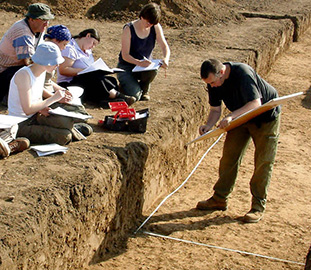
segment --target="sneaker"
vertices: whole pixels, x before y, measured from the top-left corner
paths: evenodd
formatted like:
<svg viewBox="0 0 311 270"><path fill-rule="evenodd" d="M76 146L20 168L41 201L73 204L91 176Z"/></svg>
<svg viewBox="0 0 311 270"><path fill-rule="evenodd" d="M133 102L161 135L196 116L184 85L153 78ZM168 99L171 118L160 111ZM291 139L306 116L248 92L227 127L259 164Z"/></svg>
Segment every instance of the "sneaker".
<svg viewBox="0 0 311 270"><path fill-rule="evenodd" d="M259 222L262 218L264 213L261 211L259 211L255 209L251 209L247 214L246 213L242 219L243 222L246 223L255 223Z"/></svg>
<svg viewBox="0 0 311 270"><path fill-rule="evenodd" d="M83 136L88 136L92 134L93 132L93 130L91 126L85 123L76 123L75 125L74 123L74 128L76 128L79 132L83 134Z"/></svg>
<svg viewBox="0 0 311 270"><path fill-rule="evenodd" d="M136 98L133 96L129 96L119 92L118 91L117 98L125 99L123 100L129 105L127 106L131 106L134 103L136 102Z"/></svg>
<svg viewBox="0 0 311 270"><path fill-rule="evenodd" d="M29 148L30 146L30 142L27 138L23 137L19 137L21 138L16 138L16 139L12 141L8 144L12 155L12 153L18 153L23 151Z"/></svg>
<svg viewBox="0 0 311 270"><path fill-rule="evenodd" d="M129 106L130 106L134 103L136 102L136 98L132 96L126 96L126 94L124 99L125 101L128 105Z"/></svg>
<svg viewBox="0 0 311 270"><path fill-rule="evenodd" d="M7 157L10 155L10 148L8 144L1 138L0 139L0 157L6 158Z"/></svg>
<svg viewBox="0 0 311 270"><path fill-rule="evenodd" d="M149 101L150 99L150 95L146 94L142 95L142 96L140 100L143 101Z"/></svg>
<svg viewBox="0 0 311 270"><path fill-rule="evenodd" d="M213 197L212 197L207 200L198 202L196 208L200 210L219 210L223 211L227 210L227 203L224 199L224 201L217 200Z"/></svg>
<svg viewBox="0 0 311 270"><path fill-rule="evenodd" d="M71 129L72 137L72 141L76 141L85 140L86 138L75 126Z"/></svg>

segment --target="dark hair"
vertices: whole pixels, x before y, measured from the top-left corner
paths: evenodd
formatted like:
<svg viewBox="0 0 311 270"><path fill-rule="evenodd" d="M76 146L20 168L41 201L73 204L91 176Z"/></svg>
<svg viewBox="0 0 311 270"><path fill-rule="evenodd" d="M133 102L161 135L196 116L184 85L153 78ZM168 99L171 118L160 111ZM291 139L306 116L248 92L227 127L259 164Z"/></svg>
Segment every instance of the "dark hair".
<svg viewBox="0 0 311 270"><path fill-rule="evenodd" d="M211 73L215 74L219 73L222 68L223 68L223 63L216 59L209 59L205 61L204 61L201 66L201 70L200 74L202 79L204 79L208 78L209 74Z"/></svg>
<svg viewBox="0 0 311 270"><path fill-rule="evenodd" d="M88 29L84 30L77 35L73 36L74 39L79 38L86 37L88 33L91 37L95 39L99 42L100 42L100 38L99 34L97 30L93 28Z"/></svg>
<svg viewBox="0 0 311 270"><path fill-rule="evenodd" d="M146 20L151 24L155 25L159 23L161 16L161 11L159 5L158 5L155 3L151 3L144 5L139 14L139 18L142 18Z"/></svg>

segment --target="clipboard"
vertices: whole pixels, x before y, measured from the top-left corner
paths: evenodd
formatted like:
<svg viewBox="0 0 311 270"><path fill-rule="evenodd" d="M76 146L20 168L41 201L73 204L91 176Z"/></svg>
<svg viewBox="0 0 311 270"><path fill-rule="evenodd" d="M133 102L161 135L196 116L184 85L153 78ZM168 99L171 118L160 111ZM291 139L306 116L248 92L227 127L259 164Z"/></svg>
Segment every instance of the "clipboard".
<svg viewBox="0 0 311 270"><path fill-rule="evenodd" d="M217 136L221 135L221 134L229 131L245 123L259 115L274 108L275 107L281 105L285 103L289 100L294 98L300 95L304 94L304 92L298 92L296 93L273 99L262 105L243 114L231 121L229 125L225 128L224 129L218 128L211 130L208 132L200 136L186 144L187 145L204 140Z"/></svg>

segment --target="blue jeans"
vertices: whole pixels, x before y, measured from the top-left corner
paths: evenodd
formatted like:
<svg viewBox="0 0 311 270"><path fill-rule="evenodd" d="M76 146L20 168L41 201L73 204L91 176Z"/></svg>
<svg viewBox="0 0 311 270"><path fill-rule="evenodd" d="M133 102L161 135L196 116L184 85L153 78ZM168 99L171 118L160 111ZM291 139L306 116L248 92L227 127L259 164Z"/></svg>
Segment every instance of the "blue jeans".
<svg viewBox="0 0 311 270"><path fill-rule="evenodd" d="M273 166L277 149L277 144L279 135L280 121L280 114L275 120L265 123L261 123L260 127L253 122L246 123L228 132L225 141L223 151L223 155L220 162L219 173L219 178L214 187L214 197L226 201L233 189L241 162L246 149L251 139L253 140L255 148L254 172L250 181L250 188L252 196L252 209L260 211L264 211L266 206L266 201L267 193L272 173Z"/></svg>
<svg viewBox="0 0 311 270"><path fill-rule="evenodd" d="M117 77L120 83L121 89L123 89L124 94L136 97L137 100L140 100L141 96L148 93L150 87L150 83L153 81L157 74L157 70L138 72L132 72L132 69L135 67L131 64L123 63L118 62L118 67L126 71L117 73Z"/></svg>

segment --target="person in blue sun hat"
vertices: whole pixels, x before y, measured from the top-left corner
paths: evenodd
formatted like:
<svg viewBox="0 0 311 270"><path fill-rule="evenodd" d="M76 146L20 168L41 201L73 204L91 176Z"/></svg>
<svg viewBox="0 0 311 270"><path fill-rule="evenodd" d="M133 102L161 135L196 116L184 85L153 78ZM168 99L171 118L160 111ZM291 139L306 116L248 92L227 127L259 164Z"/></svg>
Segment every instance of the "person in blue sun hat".
<svg viewBox="0 0 311 270"><path fill-rule="evenodd" d="M28 138L31 144L39 144L56 143L62 145L67 144L73 140L80 140L84 138L74 127L74 119L68 117L49 114L50 107L49 106L56 102L68 102L72 98L66 94L66 91L58 90L54 93L48 91L43 87L46 72L51 72L57 68L64 61L59 48L55 43L49 42L44 42L39 45L35 53L32 57L33 64L22 68L13 76L10 85L8 100L8 109L9 115L29 118L20 123L17 135Z"/></svg>

